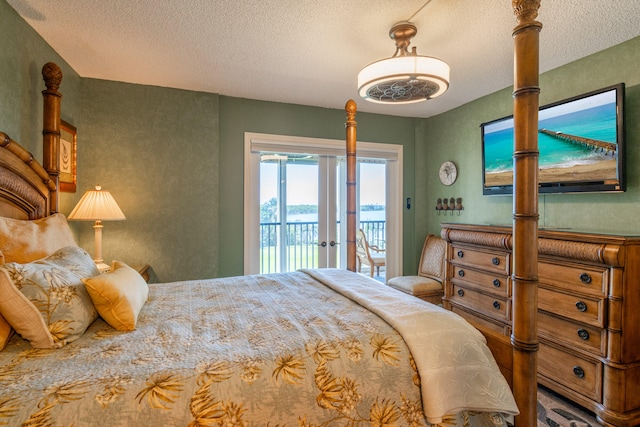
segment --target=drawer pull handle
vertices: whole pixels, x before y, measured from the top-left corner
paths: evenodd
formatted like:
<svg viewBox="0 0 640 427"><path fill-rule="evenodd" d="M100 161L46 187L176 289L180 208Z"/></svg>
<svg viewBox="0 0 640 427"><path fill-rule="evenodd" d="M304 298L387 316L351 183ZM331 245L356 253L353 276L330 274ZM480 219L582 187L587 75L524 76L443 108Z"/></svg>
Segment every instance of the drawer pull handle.
<svg viewBox="0 0 640 427"><path fill-rule="evenodd" d="M494 301L493 303L493 307L496 309L500 309L501 307L501 305L499 301Z"/></svg>
<svg viewBox="0 0 640 427"><path fill-rule="evenodd" d="M492 257L492 264L498 266L496 265L500 265L500 261L498 257L494 257L493 259Z"/></svg>
<svg viewBox="0 0 640 427"><path fill-rule="evenodd" d="M578 336L582 339L584 340L588 340L590 336L589 332L587 330L583 329L579 329L577 332Z"/></svg>
<svg viewBox="0 0 640 427"><path fill-rule="evenodd" d="M590 284L592 280L591 276L587 273L583 273L580 275L580 279L582 283L586 284Z"/></svg>
<svg viewBox="0 0 640 427"><path fill-rule="evenodd" d="M460 297L463 297L465 293L464 290L460 289L457 292Z"/></svg>
<svg viewBox="0 0 640 427"><path fill-rule="evenodd" d="M463 271L462 269L458 271L458 275L461 277L464 277L465 275L464 269Z"/></svg>
<svg viewBox="0 0 640 427"><path fill-rule="evenodd" d="M580 301L579 301L575 303L576 308L580 311L582 312L586 312L587 310L587 306L584 302Z"/></svg>
<svg viewBox="0 0 640 427"><path fill-rule="evenodd" d="M493 285L498 288L502 285L501 284L500 280L496 279L493 280Z"/></svg>
<svg viewBox="0 0 640 427"><path fill-rule="evenodd" d="M575 366L574 365L573 370L574 375L580 378L584 378L585 374L584 369L579 366Z"/></svg>
<svg viewBox="0 0 640 427"><path fill-rule="evenodd" d="M462 250L460 250L457 252L457 256L460 258L463 258L464 254Z"/></svg>

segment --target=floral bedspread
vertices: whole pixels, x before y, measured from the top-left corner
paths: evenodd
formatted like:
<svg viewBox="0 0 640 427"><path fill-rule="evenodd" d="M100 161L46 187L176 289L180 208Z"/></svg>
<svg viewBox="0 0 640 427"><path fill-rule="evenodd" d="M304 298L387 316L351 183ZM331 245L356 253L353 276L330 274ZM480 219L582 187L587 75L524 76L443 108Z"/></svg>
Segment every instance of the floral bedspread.
<svg viewBox="0 0 640 427"><path fill-rule="evenodd" d="M365 426L429 426L431 421L445 425L485 426L505 425L505 417L516 412L511 397L495 375L490 362L469 360L482 347L472 333L460 332L471 328L452 314L356 274L337 269L150 285L150 296L139 317L136 331L119 333L98 318L81 338L60 349L37 350L16 335L0 355L0 426ZM446 326L446 332L430 336L439 342L419 342L426 337L419 332ZM437 356L452 357L445 345L462 354L452 363L436 363ZM411 337L405 341L399 333L404 328ZM438 388L465 387L454 392ZM468 359L472 368L457 365ZM416 318L408 316L409 312L423 313ZM373 312L362 306L370 301ZM453 407L446 401L456 395ZM340 294L351 293L355 301ZM486 402L483 408L472 402ZM383 321L385 310L391 315ZM502 407L491 406L501 400ZM432 377L434 387L427 386Z"/></svg>

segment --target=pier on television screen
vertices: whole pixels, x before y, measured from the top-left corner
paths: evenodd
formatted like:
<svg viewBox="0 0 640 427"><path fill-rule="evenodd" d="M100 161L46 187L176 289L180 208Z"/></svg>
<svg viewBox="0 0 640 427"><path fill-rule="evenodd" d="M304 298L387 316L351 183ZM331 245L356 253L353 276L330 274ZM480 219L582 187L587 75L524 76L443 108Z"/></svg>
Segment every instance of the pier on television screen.
<svg viewBox="0 0 640 427"><path fill-rule="evenodd" d="M612 192L622 192L626 190L625 175L624 126L624 83L615 85L541 107L539 113L538 137L539 159L539 193ZM483 195L513 194L513 169L514 125L513 116L482 124Z"/></svg>

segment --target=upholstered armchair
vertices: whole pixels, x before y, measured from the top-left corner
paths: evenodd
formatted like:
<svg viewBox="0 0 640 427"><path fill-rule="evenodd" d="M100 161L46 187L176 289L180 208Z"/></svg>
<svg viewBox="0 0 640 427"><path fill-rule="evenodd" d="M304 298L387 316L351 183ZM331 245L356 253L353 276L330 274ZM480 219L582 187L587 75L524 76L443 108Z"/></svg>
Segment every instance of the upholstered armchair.
<svg viewBox="0 0 640 427"><path fill-rule="evenodd" d="M423 247L417 275L395 277L387 281L387 285L399 290L417 297L433 304L441 304L444 291L442 282L444 275L444 265L446 246L446 242L438 236L432 235L428 235L424 243Z"/></svg>

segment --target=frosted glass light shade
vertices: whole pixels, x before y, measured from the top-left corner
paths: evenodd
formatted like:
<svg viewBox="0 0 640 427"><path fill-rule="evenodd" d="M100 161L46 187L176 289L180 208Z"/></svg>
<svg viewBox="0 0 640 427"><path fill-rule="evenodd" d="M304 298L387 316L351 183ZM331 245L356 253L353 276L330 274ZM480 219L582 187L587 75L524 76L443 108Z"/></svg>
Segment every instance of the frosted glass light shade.
<svg viewBox="0 0 640 427"><path fill-rule="evenodd" d="M421 102L442 95L449 88L450 67L444 62L436 58L416 55L406 55L404 56L396 56L375 62L362 69L358 75L358 91L360 96L367 101L386 104L391 103L399 103L403 104Z"/></svg>
<svg viewBox="0 0 640 427"><path fill-rule="evenodd" d="M67 218L73 220L91 220L95 221L102 220L110 221L115 220L125 220L126 218L124 214L111 194L107 191L102 190L100 186L96 186L94 190L90 190L85 193Z"/></svg>
<svg viewBox="0 0 640 427"><path fill-rule="evenodd" d="M417 55L415 46L410 52L408 48L411 40L417 33L417 28L413 23L406 21L401 21L392 26L389 33L390 38L395 40L396 52L392 57L371 63L362 69L358 76L358 93L364 99L371 102L386 104L404 104L420 102L442 95L449 87L450 68L446 62L436 58Z"/></svg>

